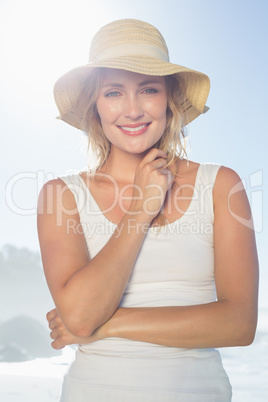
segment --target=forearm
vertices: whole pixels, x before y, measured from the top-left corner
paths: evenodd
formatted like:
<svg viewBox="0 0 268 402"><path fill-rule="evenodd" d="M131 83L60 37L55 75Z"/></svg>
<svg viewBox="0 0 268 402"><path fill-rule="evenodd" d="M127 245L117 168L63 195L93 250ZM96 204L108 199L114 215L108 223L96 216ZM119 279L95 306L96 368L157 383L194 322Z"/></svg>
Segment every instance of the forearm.
<svg viewBox="0 0 268 402"><path fill-rule="evenodd" d="M108 336L125 338L133 340L158 344L172 347L189 348L207 348L216 347L241 346L251 343L254 337L256 325L256 313L249 314L244 308L244 312L228 300L224 300L202 305L181 307L130 308L119 308L107 324Z"/></svg>
<svg viewBox="0 0 268 402"><path fill-rule="evenodd" d="M110 318L117 308L121 299L137 256L149 226L149 224L143 216L134 216L130 214L126 214L109 240L99 253L84 266L73 274L65 285L58 297L57 308L63 320L70 331L79 336L83 337L89 335L97 328Z"/></svg>
<svg viewBox="0 0 268 402"><path fill-rule="evenodd" d="M82 224L74 195L61 179L56 179L45 184L39 196L38 207L38 231L44 269L48 285L60 316L67 329L74 335L80 337L87 337L112 316L119 304L130 276L138 254L152 220L159 212L163 204L167 192L173 182L173 175L166 167L166 161L167 155L161 150L152 147L138 164L138 159L133 182L129 182L131 194L122 210L121 202L124 197L117 200L118 213L122 213L127 210L110 239L94 258L89 257L83 234L78 231L69 231L69 216L78 225Z"/></svg>

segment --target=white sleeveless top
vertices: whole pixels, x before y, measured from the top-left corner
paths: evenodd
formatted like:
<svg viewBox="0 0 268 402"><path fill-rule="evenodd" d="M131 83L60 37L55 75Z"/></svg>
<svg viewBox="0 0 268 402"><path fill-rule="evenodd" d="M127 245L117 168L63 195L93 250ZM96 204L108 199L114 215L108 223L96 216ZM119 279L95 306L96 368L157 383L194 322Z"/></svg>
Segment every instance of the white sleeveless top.
<svg viewBox="0 0 268 402"><path fill-rule="evenodd" d="M165 402L169 401L192 402L226 402L231 400L231 387L227 376L222 366L220 355L215 349L190 349L170 347L120 338L106 338L93 343L79 346L75 360L65 377L61 402L124 402ZM185 214L174 222L158 228L149 228L148 232L139 253L131 275L120 303L120 307L129 307L185 306L209 303L216 300L214 273L213 222L213 203L212 192L217 173L221 166L214 164L201 164L198 168L192 200ZM101 211L80 174L73 174L61 178L73 193L79 210L81 226L73 230L82 230L85 236L90 258L94 257L106 243L117 226L110 222Z"/></svg>

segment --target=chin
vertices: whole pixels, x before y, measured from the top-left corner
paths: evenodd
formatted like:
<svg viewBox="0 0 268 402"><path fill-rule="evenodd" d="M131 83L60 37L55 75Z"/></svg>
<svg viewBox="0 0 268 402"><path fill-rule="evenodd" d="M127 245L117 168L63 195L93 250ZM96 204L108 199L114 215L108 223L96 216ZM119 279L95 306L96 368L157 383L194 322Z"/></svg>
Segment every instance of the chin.
<svg viewBox="0 0 268 402"><path fill-rule="evenodd" d="M142 154L146 153L155 146L156 143L144 144L145 143L141 144L135 144L137 145L131 144L133 145L127 148L129 148L128 152L135 154Z"/></svg>
<svg viewBox="0 0 268 402"><path fill-rule="evenodd" d="M133 146L133 148L127 151L128 152L132 154L138 155L142 155L148 152L152 147L147 147L149 148L145 147L135 148Z"/></svg>

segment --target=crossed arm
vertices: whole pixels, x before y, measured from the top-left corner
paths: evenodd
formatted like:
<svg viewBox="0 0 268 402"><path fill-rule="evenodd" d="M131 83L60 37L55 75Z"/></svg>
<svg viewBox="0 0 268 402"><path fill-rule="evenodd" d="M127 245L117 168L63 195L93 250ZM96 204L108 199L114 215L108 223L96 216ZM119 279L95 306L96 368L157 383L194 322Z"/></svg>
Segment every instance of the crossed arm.
<svg viewBox="0 0 268 402"><path fill-rule="evenodd" d="M215 215L214 230L215 276L217 295L217 301L202 305L182 307L129 308L117 308L144 237L135 233L111 238L104 251L97 259L89 261L82 235L71 234L71 238L66 239L63 226L58 233L52 235L47 225L47 217L39 215L40 240L46 276L57 310L52 310L47 316L51 330L51 336L54 340L52 344L56 349L72 343L88 343L107 337L118 337L176 347L199 348L247 345L253 341L256 327L257 315L258 279L258 264L252 218L245 190L237 191L230 198L231 190L241 182L236 173L226 168L220 168L214 188L214 209ZM74 209L72 197L66 190L67 203ZM105 298L99 306L98 294L106 294ZM129 218L124 215L121 225ZM109 254L109 269L106 263ZM125 268L118 272L118 266ZM63 261L59 259L62 254ZM55 242L57 247L52 246Z"/></svg>

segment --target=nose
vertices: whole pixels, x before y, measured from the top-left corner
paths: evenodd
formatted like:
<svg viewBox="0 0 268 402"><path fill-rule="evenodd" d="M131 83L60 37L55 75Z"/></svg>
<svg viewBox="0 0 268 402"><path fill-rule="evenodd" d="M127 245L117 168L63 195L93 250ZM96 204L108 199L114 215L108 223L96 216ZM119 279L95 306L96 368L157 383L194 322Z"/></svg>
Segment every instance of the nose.
<svg viewBox="0 0 268 402"><path fill-rule="evenodd" d="M124 111L125 117L129 118L132 120L138 120L144 114L142 105L137 95L131 94L124 99Z"/></svg>

